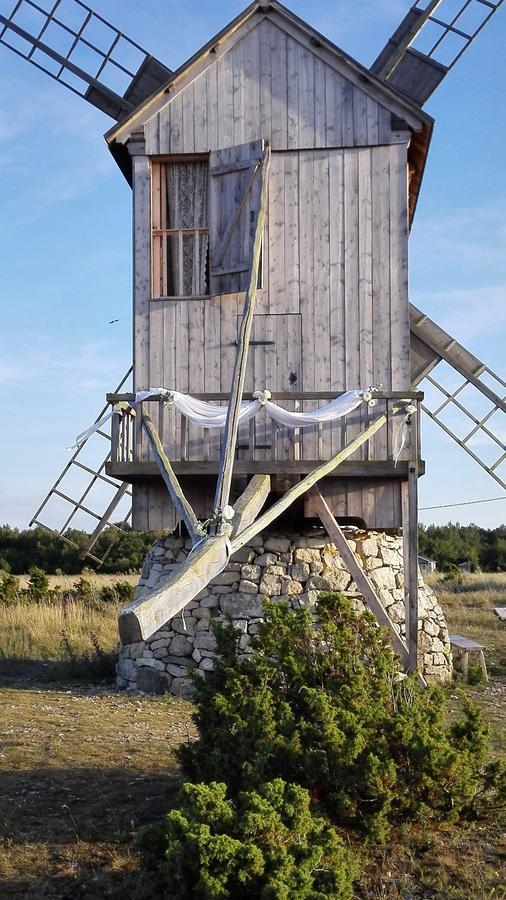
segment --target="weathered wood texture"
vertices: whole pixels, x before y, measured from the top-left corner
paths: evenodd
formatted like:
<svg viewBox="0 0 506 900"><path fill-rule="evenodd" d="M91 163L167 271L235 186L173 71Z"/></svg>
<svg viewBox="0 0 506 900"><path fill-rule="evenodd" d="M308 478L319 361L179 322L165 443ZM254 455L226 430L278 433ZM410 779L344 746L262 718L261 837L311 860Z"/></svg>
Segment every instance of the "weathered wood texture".
<svg viewBox="0 0 506 900"><path fill-rule="evenodd" d="M391 123L392 108L387 108L387 101L358 81L357 76L334 60L323 61L317 48L310 48L301 36L273 19L264 18L245 27L222 51L209 58L201 73L177 86L173 95L168 95L166 105L149 120L145 127L148 154L157 155L208 151L262 138L270 140L273 149L354 146L388 143L396 139Z"/></svg>
<svg viewBox="0 0 506 900"><path fill-rule="evenodd" d="M338 391L381 383L386 391L410 388L407 277L407 152L410 132L392 131L392 109L374 86L359 80L356 71L306 43L295 29L272 15L252 19L168 95L166 104L145 125L147 155L210 152L214 168L242 160L246 143L268 138L272 147L267 218L263 242L261 287L258 292L245 390L300 391ZM144 161L138 164L136 211L135 362L137 387L162 386L192 393L230 390L242 304L244 272L211 276L211 290L223 292L204 299L146 301L145 257L149 258L149 172ZM294 445L298 459L328 458L362 430L371 419L365 406L340 423L289 432L261 419L253 426L256 460L293 458ZM161 408L153 418L170 459L211 460L220 458L220 435L189 426L184 434L173 411ZM374 511L374 526L400 526L400 501L396 485L379 486L379 495L370 484L358 490L353 486L339 502L344 515L371 520ZM211 245L219 246L236 214L250 172L246 167L240 175L211 176L210 182L224 181L218 197L211 183L211 208L219 204L219 223L211 222ZM356 460L385 460L391 452L393 433L385 430L357 453ZM234 237L238 254L247 246L240 233ZM319 405L318 401L304 401L304 411ZM149 448L143 443L143 459L150 460ZM240 215L247 218L251 196ZM246 445L241 428L238 446ZM230 246L224 263L231 265Z"/></svg>

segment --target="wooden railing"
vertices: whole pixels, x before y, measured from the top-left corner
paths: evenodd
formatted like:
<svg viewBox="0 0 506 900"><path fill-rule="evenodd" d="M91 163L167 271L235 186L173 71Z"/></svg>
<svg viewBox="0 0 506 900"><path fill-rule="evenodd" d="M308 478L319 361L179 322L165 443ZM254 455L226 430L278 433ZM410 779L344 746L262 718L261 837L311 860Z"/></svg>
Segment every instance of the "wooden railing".
<svg viewBox="0 0 506 900"><path fill-rule="evenodd" d="M406 401L413 404L417 411L407 432L406 441L399 458L404 461L420 457L420 439L419 420L422 392L407 392L375 393L375 405L369 408L365 403L341 420L302 428L290 429L280 426L262 411L248 423L240 427L236 453L237 460L276 463L288 472L299 470L303 461L316 462L328 459L348 443L384 412L387 416L387 423L354 457L355 461L392 463L399 440L397 436L402 426ZM171 461L185 463L211 463L220 459L222 429L205 429L191 422L172 405L165 404L162 400L152 399L137 405L136 411L131 406L112 418L112 449L111 462L137 464L153 461L142 427L142 415L146 409L156 427L167 455ZM288 409L306 412L324 405L341 392L277 392L272 395L273 401ZM225 405L229 398L226 393L200 393L192 396ZM111 394L106 398L113 404L123 401L133 404L134 394ZM252 399L250 394L245 394L244 400Z"/></svg>

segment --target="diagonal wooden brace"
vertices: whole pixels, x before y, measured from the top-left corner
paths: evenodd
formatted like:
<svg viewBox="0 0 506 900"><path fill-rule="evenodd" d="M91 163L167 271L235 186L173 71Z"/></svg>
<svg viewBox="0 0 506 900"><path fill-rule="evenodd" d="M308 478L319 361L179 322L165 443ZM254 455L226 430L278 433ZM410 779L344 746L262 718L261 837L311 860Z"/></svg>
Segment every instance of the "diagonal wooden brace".
<svg viewBox="0 0 506 900"><path fill-rule="evenodd" d="M147 434L148 440L164 482L172 500L183 520L189 532L193 545L199 542L206 534L184 494L180 484L164 451L161 440L149 414L143 413L142 424Z"/></svg>

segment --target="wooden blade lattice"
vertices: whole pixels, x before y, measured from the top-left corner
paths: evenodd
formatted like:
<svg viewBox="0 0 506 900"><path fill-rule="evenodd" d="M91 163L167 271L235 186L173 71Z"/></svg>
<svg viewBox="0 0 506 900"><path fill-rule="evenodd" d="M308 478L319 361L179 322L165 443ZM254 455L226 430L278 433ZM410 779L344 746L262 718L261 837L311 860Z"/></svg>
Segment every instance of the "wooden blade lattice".
<svg viewBox="0 0 506 900"><path fill-rule="evenodd" d="M502 4L503 0L417 0L370 68L373 72L407 94L418 103L423 104L477 36L493 15Z"/></svg>
<svg viewBox="0 0 506 900"><path fill-rule="evenodd" d="M127 115L170 77L170 70L80 0L0 0L0 42L57 81L117 120Z"/></svg>
<svg viewBox="0 0 506 900"><path fill-rule="evenodd" d="M427 415L494 479L505 489L506 446L501 435L505 435L504 418L506 407L504 392L506 382L418 309L411 304L410 314L412 361L412 385L417 386L423 383L429 386L422 408ZM443 383L452 371L463 377L456 386ZM438 364L442 364L441 369L447 368L446 378L436 379L432 373Z"/></svg>
<svg viewBox="0 0 506 900"><path fill-rule="evenodd" d="M76 449L37 510L29 524L36 525L57 536L63 541L81 551L80 558L89 558L101 566L111 549L112 543L102 558L94 555L91 551L103 529L109 527L115 529L119 537L131 519L131 503L120 524L112 523L111 517L125 497L131 500L132 492L127 483L119 483L105 475L105 467L111 458L111 435L99 428L95 433ZM69 535L68 531L77 513L81 513L95 521L96 525L85 547L81 548ZM68 504L69 512L60 528L52 528L42 520L41 516L50 512L51 503L56 500ZM105 511L94 509L90 503L90 493L97 484L106 484L115 490ZM97 464L88 464L83 461L83 452L92 441L96 444L105 441L107 446L106 456ZM87 483L77 493L72 483L75 472L86 473ZM118 391L126 384L134 369L130 368L118 386ZM108 403L94 421L98 422L109 410ZM96 454L99 449L95 446Z"/></svg>

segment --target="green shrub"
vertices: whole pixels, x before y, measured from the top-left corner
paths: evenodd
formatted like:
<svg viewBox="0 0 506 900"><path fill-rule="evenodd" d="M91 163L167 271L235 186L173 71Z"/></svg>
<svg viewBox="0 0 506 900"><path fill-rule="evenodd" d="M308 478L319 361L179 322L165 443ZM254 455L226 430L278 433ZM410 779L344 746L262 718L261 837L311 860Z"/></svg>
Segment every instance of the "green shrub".
<svg viewBox="0 0 506 900"><path fill-rule="evenodd" d="M126 605L130 603L133 598L135 587L128 582L120 580L115 582L111 585L107 585L102 588L100 596L101 600L107 602L119 603L122 605Z"/></svg>
<svg viewBox="0 0 506 900"><path fill-rule="evenodd" d="M74 583L72 591L76 600L86 603L92 603L95 599L95 594L93 586L89 580L84 577L81 577Z"/></svg>
<svg viewBox="0 0 506 900"><path fill-rule="evenodd" d="M357 874L356 861L326 820L311 812L308 791L277 778L253 791L240 793L235 803L226 797L227 789L224 783L186 784L182 789L179 808L170 812L162 826L143 829L139 839L144 865L154 883L152 896L174 900L209 900L241 897L245 900L299 900L329 897L351 900L353 881Z"/></svg>
<svg viewBox="0 0 506 900"><path fill-rule="evenodd" d="M47 597L49 586L49 580L44 570L37 566L34 565L29 567L28 571L29 581L29 585L28 592L31 598L39 601Z"/></svg>
<svg viewBox="0 0 506 900"><path fill-rule="evenodd" d="M232 795L280 777L309 789L313 801L337 824L382 841L396 823L429 819L451 819L469 809L482 784L482 767L487 750L488 730L473 707L469 706L463 721L447 727L444 722L444 693L438 688L420 689L413 678L399 681L399 666L383 630L377 628L371 614L356 615L349 601L337 595L321 595L319 605L320 626L316 629L309 610L290 611L285 604L265 604L265 619L248 660L238 660L238 635L230 624L216 628L220 657L206 679L195 679L199 740L183 747L179 754L186 775L193 781L225 781Z"/></svg>
<svg viewBox="0 0 506 900"><path fill-rule="evenodd" d="M6 572L0 572L0 603L7 605L12 605L18 603L21 597L20 586L20 582L18 578Z"/></svg>

